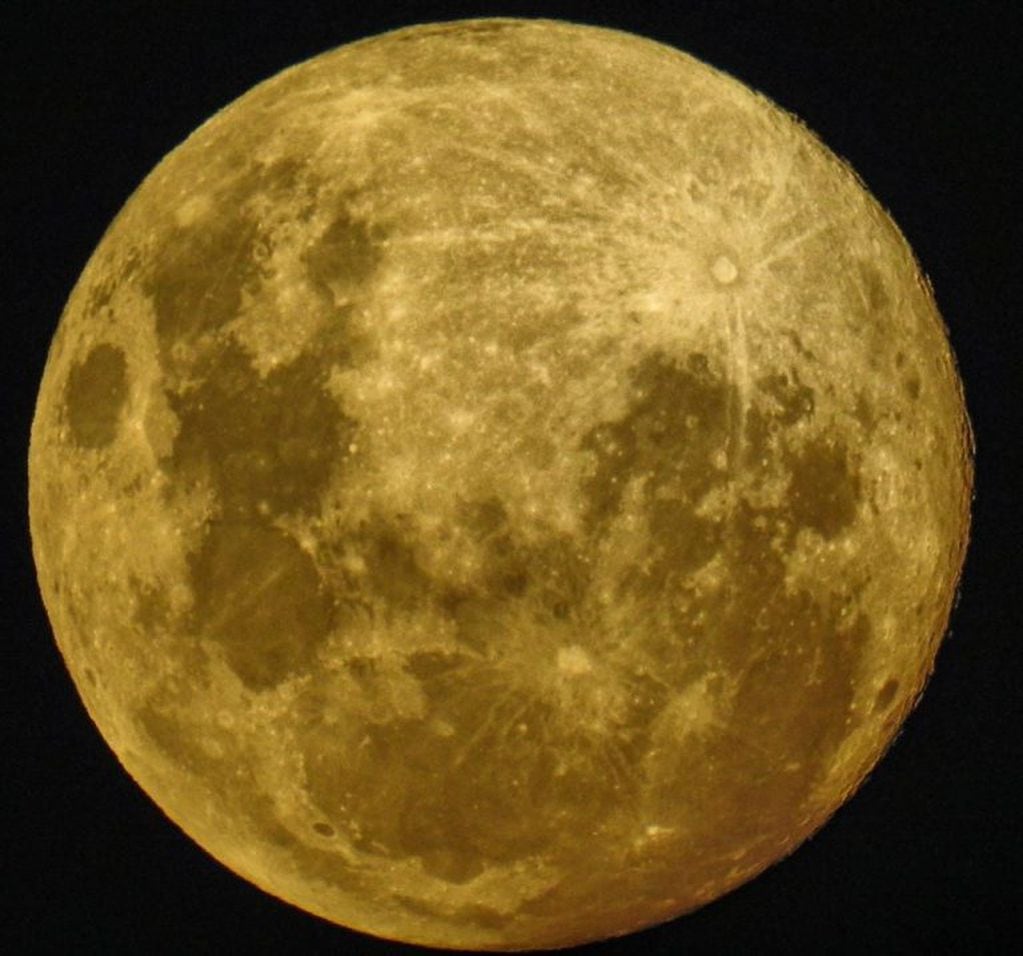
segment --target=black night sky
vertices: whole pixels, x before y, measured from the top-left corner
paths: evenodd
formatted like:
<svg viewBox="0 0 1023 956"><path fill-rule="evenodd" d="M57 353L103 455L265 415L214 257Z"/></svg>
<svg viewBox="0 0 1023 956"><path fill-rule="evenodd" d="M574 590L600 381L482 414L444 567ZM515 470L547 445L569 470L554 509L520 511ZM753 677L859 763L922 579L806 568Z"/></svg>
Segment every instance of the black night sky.
<svg viewBox="0 0 1023 956"><path fill-rule="evenodd" d="M27 529L26 448L38 380L65 300L108 222L155 163L215 111L278 70L343 43L411 23L489 15L544 16L612 26L674 45L734 75L802 118L837 153L847 159L898 223L930 277L959 361L979 450L973 538L951 631L924 699L868 782L813 840L759 878L694 915L630 938L586 947L579 954L896 953L1005 953L1020 934L1023 699L1020 643L1019 388L1009 381L1021 358L1021 126L1014 103L1023 87L1023 15L1017 2L702 0L647 3L465 3L315 0L263 3L6 0L0 7L3 137L2 216L4 455L2 663L5 918L0 924L0 949L12 953L278 953L410 954L424 951L347 932L263 894L216 863L175 828L124 773L86 715L54 644L36 587Z"/></svg>

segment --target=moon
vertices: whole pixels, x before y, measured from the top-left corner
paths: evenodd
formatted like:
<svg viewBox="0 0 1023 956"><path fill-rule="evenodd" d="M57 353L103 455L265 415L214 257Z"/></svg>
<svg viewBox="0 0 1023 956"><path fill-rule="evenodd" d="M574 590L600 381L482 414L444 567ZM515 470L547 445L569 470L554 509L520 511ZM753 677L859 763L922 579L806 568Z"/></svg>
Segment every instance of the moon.
<svg viewBox="0 0 1023 956"><path fill-rule="evenodd" d="M794 118L741 83L681 52L623 32L555 21L490 19L414 26L338 48L276 75L216 114L155 168L116 216L69 297L40 384L29 454L31 532L41 591L63 659L93 721L129 774L182 830L236 874L310 913L373 935L443 948L501 950L562 947L630 932L696 909L753 877L812 835L866 778L923 690L951 612L969 531L973 442L955 361L929 285L900 231L853 173Z"/></svg>

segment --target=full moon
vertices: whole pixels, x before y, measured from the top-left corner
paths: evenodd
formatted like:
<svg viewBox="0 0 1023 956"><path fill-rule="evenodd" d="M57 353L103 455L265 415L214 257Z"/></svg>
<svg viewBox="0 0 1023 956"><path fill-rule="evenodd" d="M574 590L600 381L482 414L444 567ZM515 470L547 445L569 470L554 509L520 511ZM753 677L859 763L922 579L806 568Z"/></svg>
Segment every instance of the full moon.
<svg viewBox="0 0 1023 956"><path fill-rule="evenodd" d="M630 932L698 908L754 876L810 836L863 781L922 692L951 611L969 530L973 443L955 362L928 283L898 229L853 173L792 116L737 81L679 51L614 30L542 20L485 19L406 28L329 51L265 81L207 121L153 170L110 225L67 301L41 381L29 453L31 531L41 591L63 659L93 721L128 773L180 828L228 868L275 896L336 923L382 937L450 949L558 948Z"/></svg>

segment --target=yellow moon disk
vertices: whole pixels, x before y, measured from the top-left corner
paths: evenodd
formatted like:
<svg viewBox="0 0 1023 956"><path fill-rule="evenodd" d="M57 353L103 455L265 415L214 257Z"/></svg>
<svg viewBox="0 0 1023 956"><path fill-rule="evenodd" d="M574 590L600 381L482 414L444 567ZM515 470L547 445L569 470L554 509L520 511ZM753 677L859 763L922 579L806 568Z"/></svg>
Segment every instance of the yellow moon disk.
<svg viewBox="0 0 1023 956"><path fill-rule="evenodd" d="M272 894L335 922L380 936L434 946L499 950L563 946L631 931L699 907L765 869L816 830L866 776L921 692L948 620L967 538L972 477L970 432L953 357L929 288L901 234L852 173L792 117L733 79L682 53L621 32L550 21L483 20L414 27L345 46L278 74L213 117L157 166L117 216L75 286L54 339L38 398L29 459L31 528L40 584L59 647L91 717L128 772L176 824L225 865Z"/></svg>

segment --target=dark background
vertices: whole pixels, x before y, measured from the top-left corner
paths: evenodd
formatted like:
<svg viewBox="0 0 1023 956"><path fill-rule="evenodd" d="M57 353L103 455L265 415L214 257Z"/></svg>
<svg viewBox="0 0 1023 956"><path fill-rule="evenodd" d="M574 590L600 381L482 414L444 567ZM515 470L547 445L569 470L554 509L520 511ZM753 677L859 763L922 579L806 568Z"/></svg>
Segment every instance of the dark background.
<svg viewBox="0 0 1023 956"><path fill-rule="evenodd" d="M899 224L933 282L962 370L978 445L978 482L973 539L957 609L932 682L901 737L857 796L792 857L703 911L628 939L586 947L586 954L1009 952L1019 940L1021 755L1018 464L1019 383L1008 382L1020 363L1020 128L1012 100L1023 91L1023 23L1017 2L755 2L573 3L288 2L240 4L3 1L0 16L3 164L2 215L4 487L2 645L3 816L4 920L0 921L0 948L13 953L413 953L419 950L346 932L265 895L217 864L175 828L123 772L85 714L53 642L37 590L28 544L25 467L28 432L39 376L65 300L110 219L154 165L214 111L280 69L342 43L410 23L484 15L548 16L623 28L681 48L733 74L803 118L835 152L847 158Z"/></svg>

